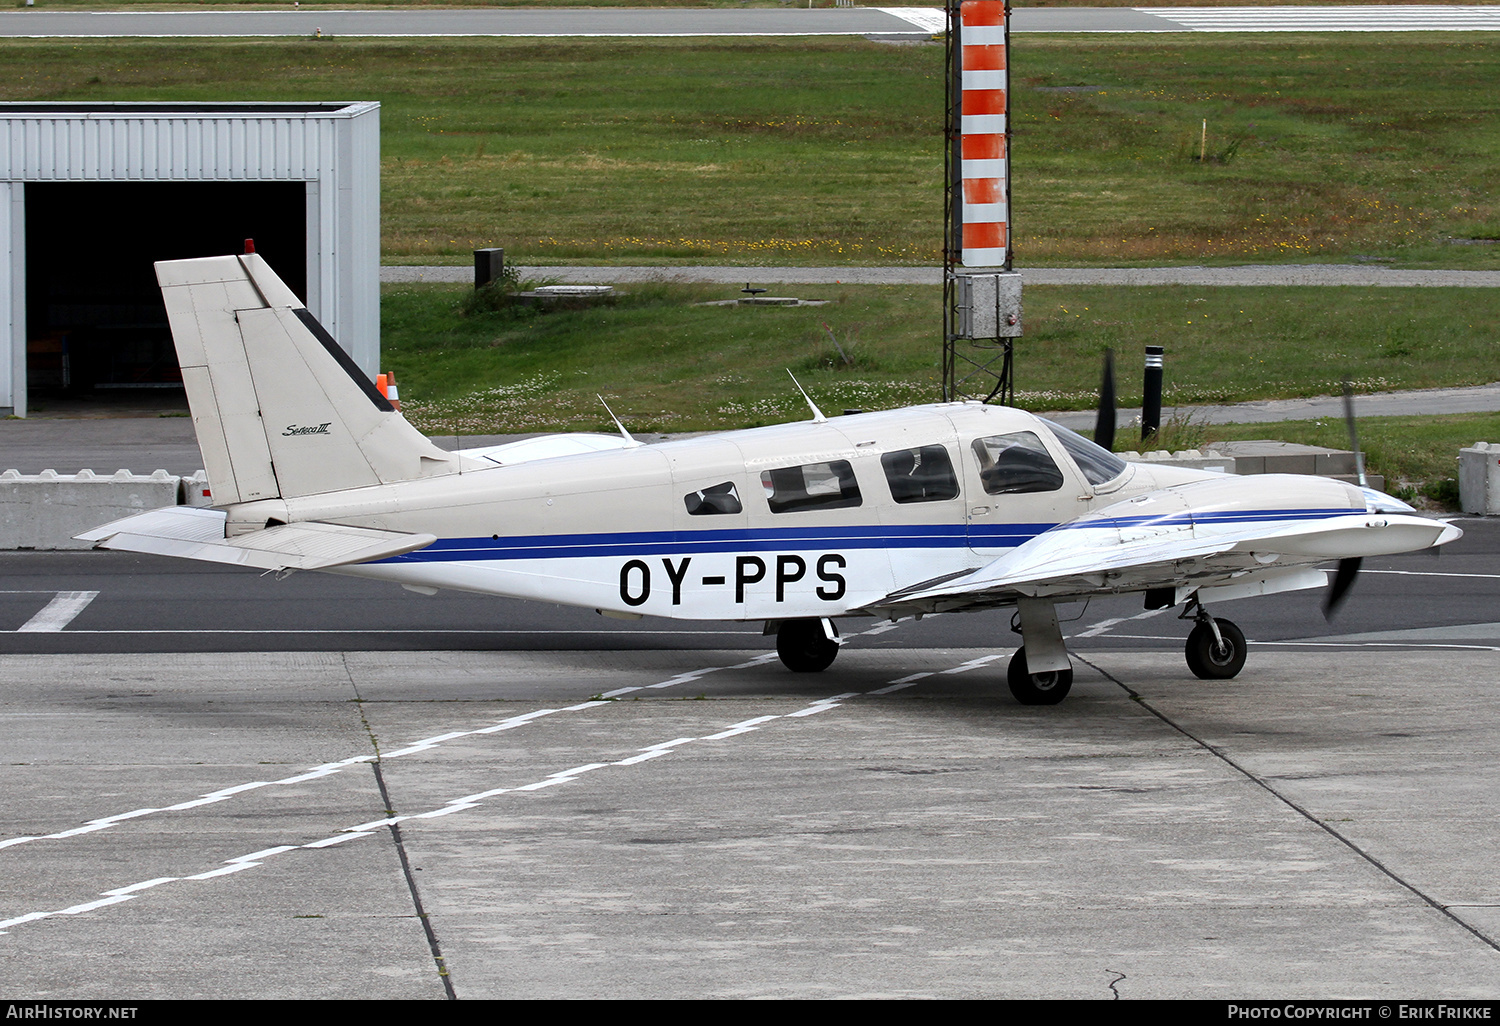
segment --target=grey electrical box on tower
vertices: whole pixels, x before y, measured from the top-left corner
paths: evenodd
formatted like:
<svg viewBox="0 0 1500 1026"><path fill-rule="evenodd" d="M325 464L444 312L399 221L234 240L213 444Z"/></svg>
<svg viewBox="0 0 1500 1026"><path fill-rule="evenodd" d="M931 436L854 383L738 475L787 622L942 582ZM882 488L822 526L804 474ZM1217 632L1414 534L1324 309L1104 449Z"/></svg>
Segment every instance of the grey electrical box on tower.
<svg viewBox="0 0 1500 1026"><path fill-rule="evenodd" d="M957 269L954 278L957 289L956 306L957 320L955 333L957 338L977 340L1020 337L1022 333L1022 285L1020 272L972 272Z"/></svg>

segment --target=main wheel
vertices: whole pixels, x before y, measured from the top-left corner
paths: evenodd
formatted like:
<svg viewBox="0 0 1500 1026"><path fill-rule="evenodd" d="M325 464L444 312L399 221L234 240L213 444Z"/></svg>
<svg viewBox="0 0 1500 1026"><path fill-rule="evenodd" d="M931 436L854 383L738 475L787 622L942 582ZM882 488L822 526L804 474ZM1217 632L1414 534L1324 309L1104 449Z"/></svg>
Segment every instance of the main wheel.
<svg viewBox="0 0 1500 1026"><path fill-rule="evenodd" d="M1008 664L1007 679L1010 691L1019 703L1025 705L1050 705L1060 703L1070 691L1073 675L1071 667L1065 669L1033 674L1028 670L1024 647L1016 651Z"/></svg>
<svg viewBox="0 0 1500 1026"><path fill-rule="evenodd" d="M1201 623L1193 628L1186 642L1185 655L1188 668L1200 679L1229 679L1235 677L1244 666L1247 654L1246 642L1242 632L1232 621L1214 618L1223 643L1221 647L1216 644L1213 632L1207 624Z"/></svg>
<svg viewBox="0 0 1500 1026"><path fill-rule="evenodd" d="M826 669L834 662L840 647L837 641L828 639L820 619L796 619L782 622L777 631L777 653L784 665L793 672L819 672ZM837 637L836 626L834 632Z"/></svg>

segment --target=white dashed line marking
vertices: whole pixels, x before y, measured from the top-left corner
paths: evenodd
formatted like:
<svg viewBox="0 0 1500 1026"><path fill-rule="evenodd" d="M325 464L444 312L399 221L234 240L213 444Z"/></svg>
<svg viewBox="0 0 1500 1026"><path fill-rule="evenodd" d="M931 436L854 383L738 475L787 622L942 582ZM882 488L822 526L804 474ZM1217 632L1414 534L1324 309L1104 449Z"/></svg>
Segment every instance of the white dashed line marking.
<svg viewBox="0 0 1500 1026"><path fill-rule="evenodd" d="M808 706L784 715L767 715L740 721L701 738L679 737L639 749L637 755L610 763L598 762L584 764L550 774L540 780L516 787L500 787L453 799L436 808L419 813L387 817L344 828L331 836L299 845L278 845L229 859L218 868L185 877L159 877L102 892L102 898L56 911L32 912L0 922L0 936L9 928L56 915L70 915L90 911L132 899L139 892L165 884L183 881L205 881L234 874L261 865L265 859L297 850L316 850L375 835L382 828L411 819L431 819L479 808L485 799L511 793L534 792L575 780L581 775L600 769L638 765L669 754L698 741L721 740L758 730L763 724L779 719L799 719L840 707L846 699L886 693L936 674L928 672L910 675L871 692L848 692L812 701ZM455 732L440 736L449 739L518 724L557 710L541 710L475 731ZM265 785L259 783L227 788L185 806L225 800L229 795ZM991 662L1003 652L966 662L941 673L963 672ZM144 808L96 822L95 829L123 819L149 814ZM776 658L770 654L736 666L713 669L749 668ZM323 767L340 767L367 760L363 758ZM19 843L33 838L16 838L4 843ZM605 703L589 702L584 707L598 706ZM411 750L426 749L418 742Z"/></svg>
<svg viewBox="0 0 1500 1026"><path fill-rule="evenodd" d="M18 629L16 633L39 632L60 632L90 604L98 595L99 591L59 591L46 606Z"/></svg>

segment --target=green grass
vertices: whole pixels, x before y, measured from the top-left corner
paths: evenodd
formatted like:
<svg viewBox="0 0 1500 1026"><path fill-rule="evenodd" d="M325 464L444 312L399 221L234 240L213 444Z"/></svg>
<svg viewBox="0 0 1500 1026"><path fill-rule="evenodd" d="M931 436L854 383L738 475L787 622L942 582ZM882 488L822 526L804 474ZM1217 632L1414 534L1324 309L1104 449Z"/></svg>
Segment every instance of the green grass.
<svg viewBox="0 0 1500 1026"><path fill-rule="evenodd" d="M397 372L408 418L428 433L478 434L560 430L614 430L597 397L601 393L632 430L643 432L727 429L806 418L808 409L785 374L791 369L824 411L889 408L938 399L937 288L802 286L787 293L830 301L823 307L728 308L695 304L738 296L732 287L653 284L629 287L613 306L544 313L528 311L464 314L466 288L440 285L387 286L383 296L384 366ZM1345 371L1359 380L1361 391L1483 383L1494 377L1496 347L1487 326L1500 319L1500 297L1470 289L1079 288L1037 287L1027 291L1029 334L1017 347L1018 399L1034 411L1092 408L1103 346L1117 348L1121 406L1139 405L1141 346L1166 346L1167 404L1335 394ZM1453 477L1457 449L1478 439L1500 440L1500 414L1362 419L1360 431L1372 472L1386 475L1391 488ZM1151 447L1194 448L1222 440L1269 437L1339 448L1348 447L1341 418L1315 422L1210 426L1178 422ZM1131 448L1135 438L1122 431L1117 448Z"/></svg>
<svg viewBox="0 0 1500 1026"><path fill-rule="evenodd" d="M465 286L388 285L383 292L383 348L386 367L397 372L414 421L428 429L477 433L609 426L595 392L642 430L698 430L746 426L800 416L804 406L785 375L791 369L827 409L889 407L939 398L940 289L921 286L801 286L777 291L829 303L819 307L727 308L697 304L739 296L733 287L659 284L623 287L616 305L583 310L463 314ZM1166 403L1173 405L1336 394L1346 374L1364 391L1477 384L1495 378L1497 349L1492 326L1500 321L1500 296L1483 289L1084 287L1039 286L1026 290L1026 336L1016 344L1018 404L1034 410L1085 409L1093 406L1103 348L1116 349L1121 406L1139 405L1143 346L1166 347Z"/></svg>
<svg viewBox="0 0 1500 1026"><path fill-rule="evenodd" d="M499 244L521 262L832 264L934 263L940 255L942 47L881 45L860 39L616 40L454 39L428 40L6 40L0 43L0 100L373 99L382 101L384 256L391 262L463 262L472 248ZM1013 42L1017 259L1023 265L1381 259L1411 266L1500 267L1500 246L1447 244L1446 239L1500 239L1500 51L1489 34L1018 36ZM1210 161L1195 160L1201 120L1208 119Z"/></svg>

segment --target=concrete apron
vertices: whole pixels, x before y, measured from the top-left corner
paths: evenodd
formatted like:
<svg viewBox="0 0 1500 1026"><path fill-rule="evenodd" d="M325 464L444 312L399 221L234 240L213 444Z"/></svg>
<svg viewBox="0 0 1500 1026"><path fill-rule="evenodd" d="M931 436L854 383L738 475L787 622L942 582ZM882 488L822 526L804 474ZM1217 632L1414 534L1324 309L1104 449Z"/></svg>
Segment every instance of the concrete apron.
<svg viewBox="0 0 1500 1026"><path fill-rule="evenodd" d="M1185 675L1178 652L1090 652L1064 705L1022 708L1005 693L1003 651L847 649L830 672L797 676L746 652L376 653L0 656L0 699L10 714L0 818L12 843L0 850L8 884L0 893L0 990L21 997L443 997L442 964L458 997L986 996L991 997L1495 997L1500 994L1497 772L1499 655L1493 650L1398 651L1257 646L1238 680L1206 683Z"/></svg>

